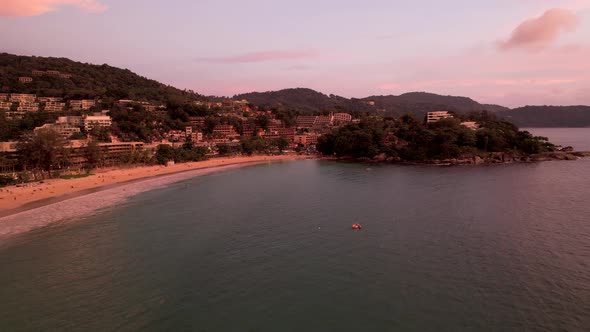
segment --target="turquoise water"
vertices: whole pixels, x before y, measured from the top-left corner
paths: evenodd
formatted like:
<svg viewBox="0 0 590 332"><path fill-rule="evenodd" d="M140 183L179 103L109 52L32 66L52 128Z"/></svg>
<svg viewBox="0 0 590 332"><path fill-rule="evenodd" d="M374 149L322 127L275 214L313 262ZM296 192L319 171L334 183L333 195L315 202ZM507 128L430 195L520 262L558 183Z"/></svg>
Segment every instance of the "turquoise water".
<svg viewBox="0 0 590 332"><path fill-rule="evenodd" d="M195 178L138 195L84 218L36 230L0 244L0 331L76 330L81 331L134 330L159 331L488 331L585 331L590 324L590 167L590 158L577 161L473 167L436 167L382 166L313 161L254 166ZM357 222L363 224L363 231L352 231L350 225Z"/></svg>

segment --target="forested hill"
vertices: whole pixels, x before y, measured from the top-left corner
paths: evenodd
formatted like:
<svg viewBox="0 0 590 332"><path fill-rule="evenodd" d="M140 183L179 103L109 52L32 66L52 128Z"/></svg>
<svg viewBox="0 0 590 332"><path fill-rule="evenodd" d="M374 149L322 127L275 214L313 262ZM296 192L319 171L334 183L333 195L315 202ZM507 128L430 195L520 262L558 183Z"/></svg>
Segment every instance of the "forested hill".
<svg viewBox="0 0 590 332"><path fill-rule="evenodd" d="M397 96L393 95L381 96L372 96L362 99L365 101L375 101L375 106L379 109L384 109L393 114L401 114L412 113L421 116L426 112L444 110L462 112L481 111L485 110L491 112L504 111L509 109L498 105L487 105L481 104L467 97L451 96L446 96L424 92L412 92Z"/></svg>
<svg viewBox="0 0 590 332"><path fill-rule="evenodd" d="M138 75L127 69L121 69L104 64L98 65L77 62L64 58L20 56L0 52L0 93L34 93L41 97L62 97L66 99L92 99L99 96L106 102L122 99L130 99L150 102L155 104L180 105L193 100L203 100L208 98L189 90L181 90ZM466 97L446 96L423 92L413 92L400 95L372 96L360 99L341 97L333 94L327 95L307 88L297 88L276 91L247 93L234 96L234 99L246 99L252 104L270 108L298 111L302 113L336 111L353 112L378 112L383 115L400 116L411 112L420 119L429 111L447 110L461 113L486 110L524 127L590 127L590 106L529 106L512 109L497 105L486 105ZM19 81L19 77L30 77L33 81L24 83Z"/></svg>
<svg viewBox="0 0 590 332"><path fill-rule="evenodd" d="M293 88L291 89L285 89L277 91L259 92L255 92L236 95L233 98L238 100L243 99L247 100L251 103L257 105L272 108L280 108L290 110L290 109L311 112L319 112L327 110L334 110L343 109L349 111L369 111L373 108L362 101L357 99L349 99L334 95L326 95L311 89L303 88Z"/></svg>
<svg viewBox="0 0 590 332"><path fill-rule="evenodd" d="M467 113L475 111L488 111L508 120L522 127L590 127L590 106L529 106L513 109L497 105L482 104L470 98L455 96L446 96L423 92L413 92L400 95L372 96L360 99L350 99L333 95L326 95L310 89L297 88L266 92L257 92L238 95L234 96L235 99L245 99L254 104L263 106L312 112L332 111L341 109L349 112L362 111L380 111L380 114L396 116L412 113L418 118L422 118L426 112L445 110L461 113Z"/></svg>
<svg viewBox="0 0 590 332"><path fill-rule="evenodd" d="M0 93L35 93L39 96L58 96L70 99L91 99L95 97L111 98L115 100L122 99L129 99L147 101L164 104L170 101L181 103L191 100L203 99L203 97L191 91L184 91L138 75L127 69L120 69L105 64L97 65L77 62L64 58L20 56L4 53L0 53ZM19 83L19 77L30 77L34 80L29 83ZM33 74L33 71L55 71L60 73L44 74Z"/></svg>
<svg viewBox="0 0 590 332"><path fill-rule="evenodd" d="M315 112L333 109L344 109L350 111L383 111L388 115L393 115L397 116L409 113L413 113L416 117L422 117L426 112L431 111L447 110L461 112L479 111L486 110L491 112L504 111L509 109L496 105L483 105L467 97L444 96L430 93L420 92L407 93L399 96L390 95L386 96L373 96L360 99L350 99L334 95L326 95L310 89L298 88L275 91L248 93L234 96L235 99L245 99L254 104L262 106L311 111Z"/></svg>
<svg viewBox="0 0 590 332"><path fill-rule="evenodd" d="M503 117L521 127L590 127L590 106L527 106L497 113L499 116Z"/></svg>

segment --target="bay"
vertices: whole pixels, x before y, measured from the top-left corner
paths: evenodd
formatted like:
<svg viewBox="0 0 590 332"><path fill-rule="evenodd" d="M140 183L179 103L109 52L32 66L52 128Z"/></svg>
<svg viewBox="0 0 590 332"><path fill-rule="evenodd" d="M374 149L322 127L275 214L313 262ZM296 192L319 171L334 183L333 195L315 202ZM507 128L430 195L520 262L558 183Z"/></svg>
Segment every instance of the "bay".
<svg viewBox="0 0 590 332"><path fill-rule="evenodd" d="M460 331L585 330L590 324L590 159L576 161L468 167L429 167L355 164L312 160L247 167L198 177L137 195L92 215L35 230L0 245L0 331L35 331L62 330L95 331L115 330L176 331ZM352 223L362 223L362 231L352 231ZM573 139L586 143L584 136Z"/></svg>

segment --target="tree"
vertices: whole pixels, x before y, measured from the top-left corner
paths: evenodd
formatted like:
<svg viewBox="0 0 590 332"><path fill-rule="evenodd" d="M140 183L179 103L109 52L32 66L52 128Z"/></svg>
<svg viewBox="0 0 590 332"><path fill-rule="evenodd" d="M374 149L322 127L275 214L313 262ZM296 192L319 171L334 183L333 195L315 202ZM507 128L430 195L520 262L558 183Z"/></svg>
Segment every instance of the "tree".
<svg viewBox="0 0 590 332"><path fill-rule="evenodd" d="M88 167L91 169L102 165L103 159L103 153L102 149L99 144L96 140L90 140L86 146L84 151L85 157L87 161Z"/></svg>
<svg viewBox="0 0 590 332"><path fill-rule="evenodd" d="M211 134L217 125L220 124L219 118L214 117L210 116L205 119L205 124L203 130L205 134Z"/></svg>
<svg viewBox="0 0 590 332"><path fill-rule="evenodd" d="M157 147L155 158L158 164L164 165L168 163L170 161L174 161L175 159L175 149L168 145L162 144Z"/></svg>
<svg viewBox="0 0 590 332"><path fill-rule="evenodd" d="M217 149L219 154L223 156L226 156L231 154L232 152L232 147L227 144L217 144Z"/></svg>
<svg viewBox="0 0 590 332"><path fill-rule="evenodd" d="M281 152L287 148L288 148L289 144L289 141L283 137L281 137L277 139L276 144L279 150L279 152Z"/></svg>
<svg viewBox="0 0 590 332"><path fill-rule="evenodd" d="M104 142L109 143L112 141L110 135L110 128L98 126L94 126L90 131L90 135L100 142Z"/></svg>
<svg viewBox="0 0 590 332"><path fill-rule="evenodd" d="M267 130L270 122L270 118L266 115L262 114L262 115L257 116L255 121L256 125L257 125L265 130Z"/></svg>
<svg viewBox="0 0 590 332"><path fill-rule="evenodd" d="M26 134L17 145L17 151L19 156L19 160L25 169L44 170L51 178L51 170L60 168L67 163L67 152L65 146L66 142L59 133L52 129L47 128L43 128L32 133Z"/></svg>

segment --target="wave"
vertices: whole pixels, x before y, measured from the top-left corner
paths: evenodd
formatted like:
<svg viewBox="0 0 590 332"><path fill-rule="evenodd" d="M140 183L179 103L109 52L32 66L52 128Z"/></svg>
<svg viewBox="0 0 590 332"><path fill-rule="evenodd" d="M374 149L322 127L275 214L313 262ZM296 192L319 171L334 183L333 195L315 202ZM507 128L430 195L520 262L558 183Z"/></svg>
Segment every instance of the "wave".
<svg viewBox="0 0 590 332"><path fill-rule="evenodd" d="M118 185L114 188L100 189L96 192L81 194L75 197L10 215L0 218L0 240L4 238L26 232L38 228L50 225L58 222L87 216L98 210L116 205L137 194L163 187L170 184L188 179L221 171L233 169L256 164L258 163L249 163L247 164L237 164L189 171L147 179L140 180L136 182Z"/></svg>

